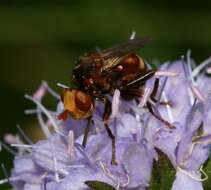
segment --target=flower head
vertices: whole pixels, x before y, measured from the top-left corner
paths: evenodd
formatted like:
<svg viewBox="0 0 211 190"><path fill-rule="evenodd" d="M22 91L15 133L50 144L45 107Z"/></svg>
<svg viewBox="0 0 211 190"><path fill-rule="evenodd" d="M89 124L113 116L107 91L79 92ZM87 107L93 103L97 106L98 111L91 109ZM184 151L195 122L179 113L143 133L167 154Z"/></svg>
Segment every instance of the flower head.
<svg viewBox="0 0 211 190"><path fill-rule="evenodd" d="M173 190L190 188L188 189L198 190L203 189L201 182L207 178L202 169L203 165L209 156L211 140L211 131L210 126L211 114L210 103L211 105L210 88L205 84L209 84L210 80L202 70L202 65L192 69L191 60L188 55L188 61L181 60L171 63L163 64L156 73L154 77L148 81L143 95L140 99L140 103L133 101L126 101L121 99L120 92L116 90L112 98L112 113L108 122L109 127L116 138L116 157L118 165L111 165L112 150L111 152L112 142L105 129L102 117L104 107L101 102L96 102L91 128L90 132L88 136L86 149L81 145L84 137L83 133L87 125L87 120L75 120L70 117L65 121L61 121L57 119L58 114L62 112L64 108L59 96L44 82L33 96L25 96L36 104L36 108L25 112L29 114L34 113L36 114L42 130L47 138L34 144L27 138L28 144L23 144L23 142L15 136L7 135L6 142L18 150L15 154L14 167L9 178L0 182L8 182L13 186L14 190L84 190L90 189L85 183L87 181L101 181L109 184L118 189L132 190L137 189L145 189L150 185L151 172L153 169L153 160L158 160L158 148L168 157L177 173L175 180L172 186ZM58 105L55 111L49 110L43 106L42 99L48 91L53 96L58 100ZM150 96L153 90L153 85L156 78L160 78L160 83L155 103ZM153 111L146 107L148 101L153 105ZM210 61L209 59L202 64L204 68ZM175 127L169 128L167 123ZM47 120L44 119L44 114Z"/></svg>

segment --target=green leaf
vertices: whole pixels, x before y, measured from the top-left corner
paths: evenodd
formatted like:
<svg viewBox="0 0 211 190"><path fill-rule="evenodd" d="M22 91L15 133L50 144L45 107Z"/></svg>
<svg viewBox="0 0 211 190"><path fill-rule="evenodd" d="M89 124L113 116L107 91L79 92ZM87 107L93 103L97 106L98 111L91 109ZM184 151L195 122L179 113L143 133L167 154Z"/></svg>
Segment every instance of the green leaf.
<svg viewBox="0 0 211 190"><path fill-rule="evenodd" d="M211 158L210 156L204 165L204 170L205 172L208 176L208 180L207 180L203 182L204 189L207 190L211 189L211 184L209 179L211 178L211 171L210 173L211 169Z"/></svg>
<svg viewBox="0 0 211 190"><path fill-rule="evenodd" d="M85 184L89 186L92 190L116 190L114 187L106 183L99 181L86 181Z"/></svg>
<svg viewBox="0 0 211 190"><path fill-rule="evenodd" d="M162 152L158 149L156 149L158 153L159 157L158 162L154 161L153 166L152 176L151 179L150 186L148 190L170 190L172 186L175 176L176 172L172 165L171 164L169 160L163 152Z"/></svg>

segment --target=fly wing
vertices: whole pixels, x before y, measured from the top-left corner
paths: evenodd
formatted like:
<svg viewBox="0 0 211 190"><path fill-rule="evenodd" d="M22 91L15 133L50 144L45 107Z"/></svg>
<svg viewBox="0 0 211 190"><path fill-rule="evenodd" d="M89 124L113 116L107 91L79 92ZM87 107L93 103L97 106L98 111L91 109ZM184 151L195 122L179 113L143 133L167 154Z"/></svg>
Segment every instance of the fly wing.
<svg viewBox="0 0 211 190"><path fill-rule="evenodd" d="M103 59L106 59L114 57L120 57L124 55L137 50L144 47L144 45L150 42L151 40L151 38L150 37L146 37L141 39L137 39L129 40L128 42L121 44L115 46L101 51L100 53Z"/></svg>
<svg viewBox="0 0 211 190"><path fill-rule="evenodd" d="M86 56L82 57L81 58L81 63L85 64L86 65L95 63L100 60L102 60L103 64L102 65L101 71L109 71L120 62L123 57L129 53L133 52L139 49L145 47L143 46L151 41L151 39L150 37L146 37L141 39L137 39L129 40L128 42L117 45L107 49L105 49L101 51L96 53L92 53Z"/></svg>

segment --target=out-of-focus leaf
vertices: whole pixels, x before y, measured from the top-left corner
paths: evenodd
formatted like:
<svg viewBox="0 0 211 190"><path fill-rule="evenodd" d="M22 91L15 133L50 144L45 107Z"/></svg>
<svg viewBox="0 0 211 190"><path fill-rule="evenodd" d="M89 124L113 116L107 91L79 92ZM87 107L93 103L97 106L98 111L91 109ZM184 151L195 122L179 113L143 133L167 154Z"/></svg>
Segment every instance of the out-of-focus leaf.
<svg viewBox="0 0 211 190"><path fill-rule="evenodd" d="M211 184L209 178L210 180L211 174L211 159L210 157L204 165L205 171L205 172L208 176L208 180L204 181L203 186L204 184L204 189L207 190L211 189Z"/></svg>
<svg viewBox="0 0 211 190"><path fill-rule="evenodd" d="M92 190L116 190L114 187L106 183L99 181L86 181L85 184L89 186Z"/></svg>
<svg viewBox="0 0 211 190"><path fill-rule="evenodd" d="M150 185L148 190L170 190L172 186L175 176L176 172L172 165L171 164L169 160L164 153L157 149L158 155L159 155L159 159L157 162L155 161L154 160L152 174Z"/></svg>

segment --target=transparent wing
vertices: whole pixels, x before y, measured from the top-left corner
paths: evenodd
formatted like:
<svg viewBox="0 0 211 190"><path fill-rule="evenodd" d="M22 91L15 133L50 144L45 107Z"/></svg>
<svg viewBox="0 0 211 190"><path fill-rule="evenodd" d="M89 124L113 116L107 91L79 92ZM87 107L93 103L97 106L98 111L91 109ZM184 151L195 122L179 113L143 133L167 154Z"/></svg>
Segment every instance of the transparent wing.
<svg viewBox="0 0 211 190"><path fill-rule="evenodd" d="M102 57L102 58L106 59L117 56L118 57L126 54L130 52L132 52L138 49L143 48L145 44L149 43L151 40L151 38L149 37L144 37L146 38L130 40L128 42L114 46L112 47L101 51L100 53Z"/></svg>

